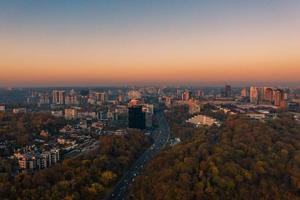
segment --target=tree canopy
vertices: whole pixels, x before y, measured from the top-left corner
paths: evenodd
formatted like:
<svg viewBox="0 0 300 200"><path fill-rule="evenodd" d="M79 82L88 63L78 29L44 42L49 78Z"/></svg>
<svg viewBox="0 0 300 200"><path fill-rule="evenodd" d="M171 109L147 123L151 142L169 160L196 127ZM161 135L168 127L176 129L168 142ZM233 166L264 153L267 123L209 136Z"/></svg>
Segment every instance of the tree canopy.
<svg viewBox="0 0 300 200"><path fill-rule="evenodd" d="M142 176L138 177L132 186L127 199L185 200L183 199L299 199L300 191L300 125L289 116L282 116L279 118L265 123L251 120L243 116L229 116L220 129L212 128L204 131L201 129L194 129L190 139L183 143L175 146L164 151L147 166ZM181 126L182 131L190 130L190 128Z"/></svg>
<svg viewBox="0 0 300 200"><path fill-rule="evenodd" d="M0 169L2 173L0 175L0 195L1 199L43 200L82 199L103 199L117 181L124 171L128 169L134 160L149 146L150 142L148 138L138 131L134 130L130 130L128 135L122 136L104 136L100 137L100 147L95 151L83 156L72 159L67 159L60 163L50 168L39 171L33 174L20 174L15 177L9 175L10 169L3 166L8 167L7 163L3 163L4 161L0 160Z"/></svg>

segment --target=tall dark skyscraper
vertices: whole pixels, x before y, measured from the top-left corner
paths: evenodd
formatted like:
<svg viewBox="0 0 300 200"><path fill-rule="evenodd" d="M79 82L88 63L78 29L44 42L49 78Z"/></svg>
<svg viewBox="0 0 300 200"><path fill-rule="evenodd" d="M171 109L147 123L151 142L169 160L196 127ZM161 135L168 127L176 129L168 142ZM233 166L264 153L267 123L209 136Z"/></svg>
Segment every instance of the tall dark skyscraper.
<svg viewBox="0 0 300 200"><path fill-rule="evenodd" d="M230 85L226 85L225 88L225 89L224 93L225 97L231 97L232 95L232 90Z"/></svg>
<svg viewBox="0 0 300 200"><path fill-rule="evenodd" d="M129 107L128 113L129 115L129 125L128 123L129 128L145 129L146 127L146 121L145 112L143 112L142 107L141 105L137 105L139 106L135 106Z"/></svg>

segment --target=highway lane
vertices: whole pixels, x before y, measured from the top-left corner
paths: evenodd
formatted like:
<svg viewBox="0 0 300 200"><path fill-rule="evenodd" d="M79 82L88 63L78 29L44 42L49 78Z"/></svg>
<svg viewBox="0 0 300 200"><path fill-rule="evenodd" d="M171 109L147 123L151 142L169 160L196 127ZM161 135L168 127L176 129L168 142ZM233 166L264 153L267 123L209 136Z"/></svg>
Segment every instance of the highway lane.
<svg viewBox="0 0 300 200"><path fill-rule="evenodd" d="M135 177L139 175L146 164L159 152L164 148L168 141L170 136L170 129L168 125L168 123L162 111L155 113L159 123L159 128L157 128L154 132L154 141L151 147L144 152L132 166L123 176L116 185L113 190L109 199L114 200L123 200L125 197L127 191L130 184L135 181Z"/></svg>

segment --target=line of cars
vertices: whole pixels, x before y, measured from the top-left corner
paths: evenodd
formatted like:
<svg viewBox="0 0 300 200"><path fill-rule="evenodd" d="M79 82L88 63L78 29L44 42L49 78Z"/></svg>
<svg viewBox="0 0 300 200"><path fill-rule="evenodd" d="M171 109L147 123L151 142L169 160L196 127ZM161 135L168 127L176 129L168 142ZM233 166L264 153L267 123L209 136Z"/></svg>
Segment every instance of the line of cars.
<svg viewBox="0 0 300 200"><path fill-rule="evenodd" d="M155 130L153 134L155 137L154 136L154 141L151 147L145 151L133 165L127 173L123 175L123 176L117 184L114 189L110 197L111 200L120 200L124 199L127 190L131 183L135 181L135 177L139 175L146 164L166 145L169 139L170 135L170 129L169 129L167 121L164 116L162 112L157 112L157 116L159 123L159 128Z"/></svg>

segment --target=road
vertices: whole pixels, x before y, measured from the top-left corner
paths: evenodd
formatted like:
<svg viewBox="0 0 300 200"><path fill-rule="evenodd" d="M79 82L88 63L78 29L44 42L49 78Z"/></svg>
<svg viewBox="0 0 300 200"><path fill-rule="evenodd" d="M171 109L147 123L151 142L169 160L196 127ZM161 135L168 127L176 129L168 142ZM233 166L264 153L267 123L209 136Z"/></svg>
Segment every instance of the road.
<svg viewBox="0 0 300 200"><path fill-rule="evenodd" d="M168 125L168 123L163 113L163 112L160 111L156 113L157 120L158 118L159 127L154 131L153 136L154 141L151 147L144 152L133 165L123 176L119 181L114 188L112 194L111 192L110 200L121 200L125 199L125 196L129 186L135 179L135 177L139 175L146 164L159 152L164 148L168 141L170 136L170 129Z"/></svg>

